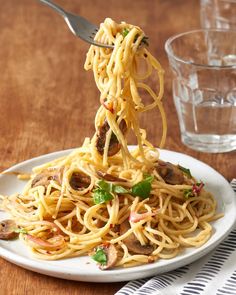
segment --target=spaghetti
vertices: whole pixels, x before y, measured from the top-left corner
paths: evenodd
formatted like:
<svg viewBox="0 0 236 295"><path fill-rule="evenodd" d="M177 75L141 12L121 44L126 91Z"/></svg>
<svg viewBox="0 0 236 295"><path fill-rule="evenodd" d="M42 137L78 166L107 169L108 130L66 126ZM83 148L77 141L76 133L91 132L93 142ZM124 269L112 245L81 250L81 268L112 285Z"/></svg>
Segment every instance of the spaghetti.
<svg viewBox="0 0 236 295"><path fill-rule="evenodd" d="M150 53L145 45L147 39L143 31L138 27L124 23L118 24L108 18L101 26L94 40L114 45L114 49L102 48L91 46L87 54L85 69L93 71L96 84L100 92L101 105L96 114L95 123L96 132L91 139L86 138L82 146L64 157L34 168L31 177L22 193L2 197L1 207L11 214L17 225L20 238L26 243L38 258L52 260L89 254L104 269L120 266L128 267L152 262L160 258L168 259L175 256L186 247L199 247L209 239L212 232L211 221L219 217L216 213L216 202L213 196L205 190L202 182L198 183L187 168L159 160L159 152L146 138L146 131L139 126L139 114L155 108L159 109L162 119L162 138L159 146L163 147L166 136L166 119L162 104L163 88L163 71L159 63ZM144 82L152 75L156 75L159 85L156 92ZM129 132L133 132L137 139L137 148L128 149L127 138ZM144 89L152 99L151 103L145 103L140 95L140 89ZM141 61L145 63L145 71L140 72Z"/></svg>

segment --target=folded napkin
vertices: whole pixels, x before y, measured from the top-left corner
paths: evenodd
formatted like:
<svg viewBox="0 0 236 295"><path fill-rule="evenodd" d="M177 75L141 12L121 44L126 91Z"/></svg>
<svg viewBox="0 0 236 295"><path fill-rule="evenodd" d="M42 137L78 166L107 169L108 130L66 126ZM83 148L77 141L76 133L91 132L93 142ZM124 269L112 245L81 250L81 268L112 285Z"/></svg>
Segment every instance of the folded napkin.
<svg viewBox="0 0 236 295"><path fill-rule="evenodd" d="M236 228L234 228L225 240L214 250L207 255L193 263L170 272L158 275L154 277L132 281L128 283L114 295L193 295L197 294L202 295L227 295L229 294L236 295ZM231 185L236 193L236 179L232 179Z"/></svg>

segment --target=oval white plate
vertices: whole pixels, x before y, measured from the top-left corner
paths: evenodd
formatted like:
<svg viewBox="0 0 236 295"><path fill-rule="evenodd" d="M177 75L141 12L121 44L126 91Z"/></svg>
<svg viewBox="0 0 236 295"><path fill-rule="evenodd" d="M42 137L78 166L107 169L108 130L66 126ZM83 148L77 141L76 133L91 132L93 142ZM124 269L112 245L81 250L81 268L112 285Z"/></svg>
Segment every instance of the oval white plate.
<svg viewBox="0 0 236 295"><path fill-rule="evenodd" d="M212 223L214 230L212 237L206 244L199 248L190 248L183 251L183 253L174 258L167 260L160 259L154 263L130 268L122 268L104 271L99 270L95 263L88 256L82 257L65 259L57 261L44 261L33 258L30 252L24 244L20 240L10 241L4 241L0 240L0 255L7 260L24 268L40 273L56 277L73 280L95 282L111 282L124 281L142 278L169 271L190 263L198 259L209 252L224 239L233 227L236 217L236 199L234 193L229 184L219 173L207 165L189 156L183 154L165 150L160 150L161 159L190 168L192 174L198 179L203 181L206 185L206 189L213 193L218 203L218 212L224 212L224 217ZM72 150L66 150L45 155L31 159L16 165L6 171L31 172L33 167L44 163L67 154ZM0 194L7 195L18 192L21 192L25 184L23 181L20 181L13 175L4 174L0 176ZM0 211L0 221L8 216L4 212Z"/></svg>

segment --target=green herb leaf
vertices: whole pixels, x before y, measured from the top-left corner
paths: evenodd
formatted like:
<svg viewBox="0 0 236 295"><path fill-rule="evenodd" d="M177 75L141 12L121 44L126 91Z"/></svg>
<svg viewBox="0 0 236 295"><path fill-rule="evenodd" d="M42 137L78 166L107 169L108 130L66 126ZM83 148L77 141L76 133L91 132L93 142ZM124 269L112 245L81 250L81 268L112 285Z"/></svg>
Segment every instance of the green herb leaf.
<svg viewBox="0 0 236 295"><path fill-rule="evenodd" d="M104 203L113 199L113 198L112 194L103 189L99 188L98 188L93 191L93 200L95 204L100 204Z"/></svg>
<svg viewBox="0 0 236 295"><path fill-rule="evenodd" d="M28 231L22 228L17 228L13 231L17 233L28 234Z"/></svg>
<svg viewBox="0 0 236 295"><path fill-rule="evenodd" d="M125 28L124 29L122 33L122 34L125 38L128 34L129 32L129 29Z"/></svg>
<svg viewBox="0 0 236 295"><path fill-rule="evenodd" d="M103 180L99 180L101 181L98 181L97 185L102 189L110 193L111 191L112 193L113 187L112 183L109 183Z"/></svg>
<svg viewBox="0 0 236 295"><path fill-rule="evenodd" d="M113 193L112 192L119 194L129 193L129 191L123 187L119 185L115 185L111 183L107 182L103 180L99 180L101 181L98 181L97 185L103 190L109 193Z"/></svg>
<svg viewBox="0 0 236 295"><path fill-rule="evenodd" d="M188 199L189 197L193 197L193 190L191 189L185 189L184 191L183 189L183 194L185 199Z"/></svg>
<svg viewBox="0 0 236 295"><path fill-rule="evenodd" d="M154 176L149 174L144 174L144 180L150 182L152 182L154 180Z"/></svg>
<svg viewBox="0 0 236 295"><path fill-rule="evenodd" d="M141 197L142 199L149 198L151 190L151 184L154 179L154 175L144 174L144 180L134 185L131 190L133 195Z"/></svg>
<svg viewBox="0 0 236 295"><path fill-rule="evenodd" d="M186 174L188 178L192 178L192 176L190 171L191 170L180 165L178 165L178 168Z"/></svg>
<svg viewBox="0 0 236 295"><path fill-rule="evenodd" d="M145 44L143 45L149 46L148 39L147 35L146 37L145 35L142 39L140 44ZM122 32L123 37L126 37L130 31L129 29L125 28L124 29ZM138 39L139 35L140 34L137 34L134 39L134 42Z"/></svg>
<svg viewBox="0 0 236 295"><path fill-rule="evenodd" d="M122 194L129 193L129 191L123 187L118 185L113 185L113 192L118 194Z"/></svg>
<svg viewBox="0 0 236 295"><path fill-rule="evenodd" d="M150 196L151 186L151 182L145 180L143 181L142 181L138 183L132 187L132 193L133 195L141 197L143 199L148 198Z"/></svg>
<svg viewBox="0 0 236 295"><path fill-rule="evenodd" d="M106 265L107 261L107 257L104 250L100 248L98 248L97 247L96 252L93 256L91 256L93 260L95 260L97 262L102 265Z"/></svg>

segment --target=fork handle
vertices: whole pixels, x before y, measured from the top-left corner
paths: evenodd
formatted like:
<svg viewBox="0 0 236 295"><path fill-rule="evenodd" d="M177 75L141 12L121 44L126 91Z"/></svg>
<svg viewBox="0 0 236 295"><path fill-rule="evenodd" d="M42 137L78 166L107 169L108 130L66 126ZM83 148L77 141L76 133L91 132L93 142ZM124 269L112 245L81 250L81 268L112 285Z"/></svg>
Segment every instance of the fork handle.
<svg viewBox="0 0 236 295"><path fill-rule="evenodd" d="M55 10L57 12L64 17L68 16L67 15L67 12L61 7L57 4L56 4L49 0L39 0L39 1Z"/></svg>

